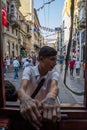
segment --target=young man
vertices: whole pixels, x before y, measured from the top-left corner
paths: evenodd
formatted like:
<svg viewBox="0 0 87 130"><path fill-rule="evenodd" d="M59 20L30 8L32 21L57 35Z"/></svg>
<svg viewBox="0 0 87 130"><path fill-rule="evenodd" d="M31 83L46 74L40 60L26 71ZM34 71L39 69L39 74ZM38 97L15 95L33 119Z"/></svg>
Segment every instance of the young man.
<svg viewBox="0 0 87 130"><path fill-rule="evenodd" d="M47 46L45 46L41 48L39 52L39 63L38 65L33 67L29 67L25 68L25 69L23 73L22 82L20 87L18 91L19 98L21 103L20 106L20 111L22 115L25 119L29 120L30 123L37 129L39 129L40 128L42 124L41 125L42 120L47 119L47 120L51 120L54 122L60 119L60 106L57 100L56 101L58 94L59 91L58 86L58 79L59 75L58 72L55 71L54 68L56 64L57 58L57 53L55 49L51 47ZM46 80L43 83L43 85L39 91L34 99L31 98L31 96L35 89L43 78Z"/></svg>

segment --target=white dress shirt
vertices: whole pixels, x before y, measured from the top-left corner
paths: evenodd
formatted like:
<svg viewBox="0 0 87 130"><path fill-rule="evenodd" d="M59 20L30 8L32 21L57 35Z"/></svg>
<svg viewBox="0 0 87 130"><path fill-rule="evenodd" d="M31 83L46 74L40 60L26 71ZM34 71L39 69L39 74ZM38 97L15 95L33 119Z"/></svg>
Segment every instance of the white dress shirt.
<svg viewBox="0 0 87 130"><path fill-rule="evenodd" d="M23 72L22 79L22 80L25 79L30 80L29 86L28 87L26 91L27 94L32 95L33 92L38 85L42 78L45 78L45 81L42 87L39 91L36 97L37 99L41 101L43 98L44 100L44 98L48 92L50 88L50 83L51 79L55 79L58 83L59 74L54 68L53 70L48 72L46 75L41 77L38 69L38 65L36 66L32 66L34 67L30 66L26 67Z"/></svg>

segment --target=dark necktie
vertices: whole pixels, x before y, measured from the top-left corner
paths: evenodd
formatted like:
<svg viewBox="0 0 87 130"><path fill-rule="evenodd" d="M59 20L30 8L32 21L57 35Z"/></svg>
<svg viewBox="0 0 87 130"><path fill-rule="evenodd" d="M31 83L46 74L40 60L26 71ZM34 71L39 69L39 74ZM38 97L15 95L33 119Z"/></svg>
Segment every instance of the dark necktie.
<svg viewBox="0 0 87 130"><path fill-rule="evenodd" d="M36 88L31 96L32 98L36 98L35 97L43 85L45 81L45 78L41 79L41 80Z"/></svg>

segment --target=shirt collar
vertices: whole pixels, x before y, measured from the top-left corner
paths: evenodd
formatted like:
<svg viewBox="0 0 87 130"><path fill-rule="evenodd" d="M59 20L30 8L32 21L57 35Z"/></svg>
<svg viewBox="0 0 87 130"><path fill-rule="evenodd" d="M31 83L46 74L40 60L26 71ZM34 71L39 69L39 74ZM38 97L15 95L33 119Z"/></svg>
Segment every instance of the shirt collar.
<svg viewBox="0 0 87 130"><path fill-rule="evenodd" d="M34 71L35 77L36 77L40 76L39 69L38 70L38 65L34 67ZM42 76L41 80L43 78L47 78L48 74L48 72L46 75Z"/></svg>

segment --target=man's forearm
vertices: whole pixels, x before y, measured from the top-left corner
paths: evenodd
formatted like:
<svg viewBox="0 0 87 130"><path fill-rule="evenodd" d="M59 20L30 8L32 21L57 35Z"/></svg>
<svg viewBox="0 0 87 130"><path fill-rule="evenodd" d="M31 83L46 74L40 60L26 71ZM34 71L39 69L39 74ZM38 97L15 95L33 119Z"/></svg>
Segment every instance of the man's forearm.
<svg viewBox="0 0 87 130"><path fill-rule="evenodd" d="M26 99L30 98L30 96L26 94L24 90L23 89L19 89L18 92L18 96L20 101L26 100Z"/></svg>
<svg viewBox="0 0 87 130"><path fill-rule="evenodd" d="M47 93L47 97L51 97L56 98L58 95L59 90L58 87L58 82L56 80L52 80L50 85L50 89L48 95Z"/></svg>
<svg viewBox="0 0 87 130"><path fill-rule="evenodd" d="M19 89L18 90L18 96L20 101L23 101L31 97L30 96L29 94L26 94L26 90L29 83L29 81L27 80L23 80Z"/></svg>
<svg viewBox="0 0 87 130"><path fill-rule="evenodd" d="M50 90L46 97L50 97L55 98L58 96L58 89L59 88L55 87L54 88Z"/></svg>

